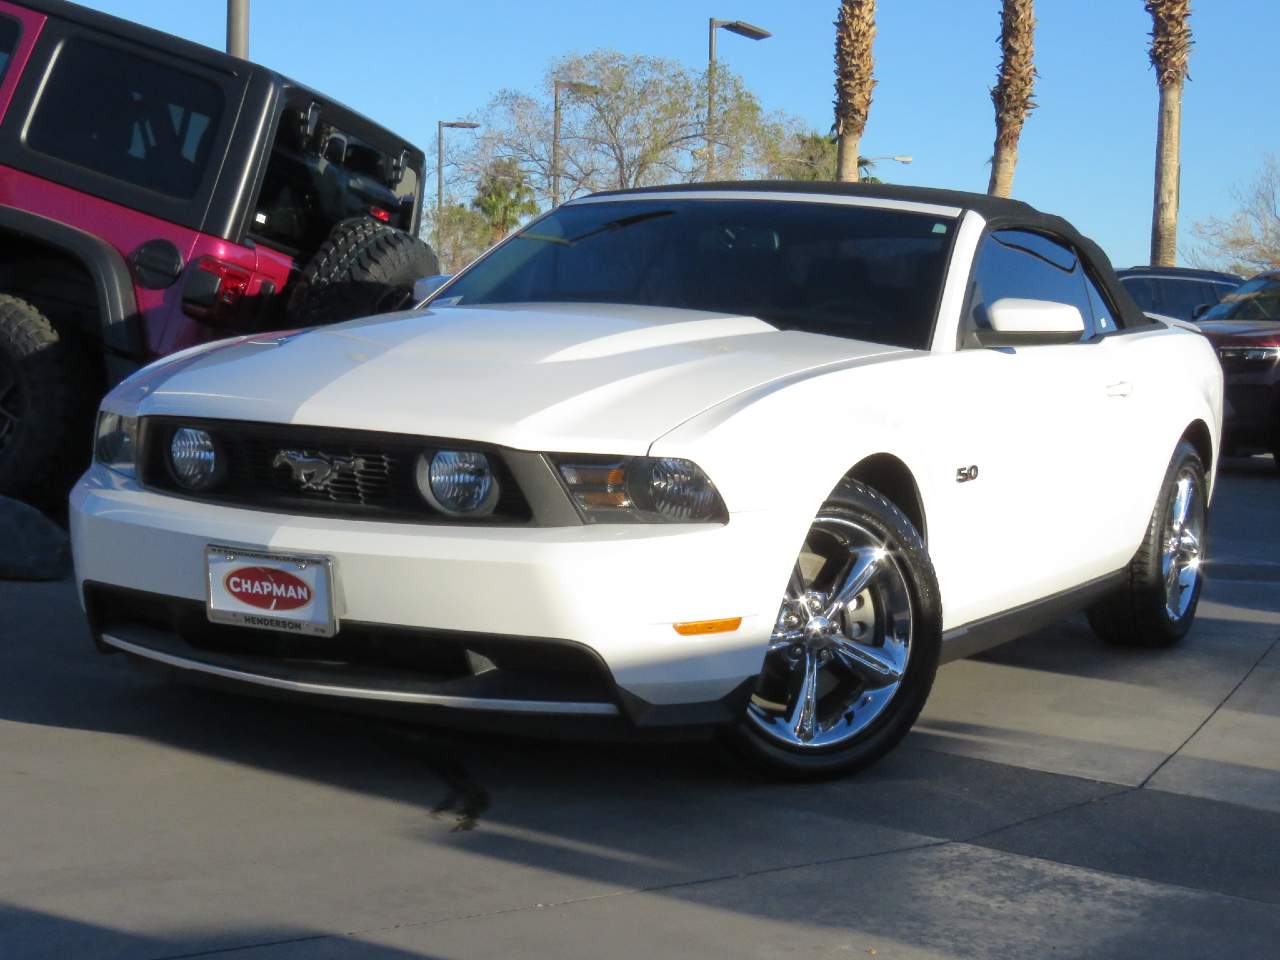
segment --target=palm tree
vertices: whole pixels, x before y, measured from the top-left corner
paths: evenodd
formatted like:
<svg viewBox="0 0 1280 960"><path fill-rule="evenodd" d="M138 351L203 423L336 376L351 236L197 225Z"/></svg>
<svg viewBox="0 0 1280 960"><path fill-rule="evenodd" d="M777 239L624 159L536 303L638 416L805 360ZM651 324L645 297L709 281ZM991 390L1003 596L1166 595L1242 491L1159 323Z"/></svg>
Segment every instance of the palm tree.
<svg viewBox="0 0 1280 960"><path fill-rule="evenodd" d="M526 173L521 169L517 160L513 158L500 158L492 162L482 175L472 206L483 216L491 231L491 241L500 240L513 230L524 217L534 214L538 209L533 188Z"/></svg>
<svg viewBox="0 0 1280 960"><path fill-rule="evenodd" d="M1034 64L1034 31L1036 23L1033 0L1003 0L999 41L1002 53L996 84L990 91L995 108L996 134L991 174L987 192L992 195L1008 197L1011 193L1020 136L1026 117L1034 107L1033 89L1036 72Z"/></svg>
<svg viewBox="0 0 1280 960"><path fill-rule="evenodd" d="M1192 38L1189 24L1190 0L1146 0L1145 7L1153 22L1149 52L1150 63L1156 70L1159 93L1159 103L1150 263L1154 265L1174 266L1176 258L1177 213L1179 205L1181 104L1183 84L1188 74L1188 61Z"/></svg>
<svg viewBox="0 0 1280 960"><path fill-rule="evenodd" d="M874 87L872 45L876 31L876 0L841 0L836 25L835 71L836 76L835 126L838 142L837 179L841 181L857 181L859 177L859 144L866 125Z"/></svg>

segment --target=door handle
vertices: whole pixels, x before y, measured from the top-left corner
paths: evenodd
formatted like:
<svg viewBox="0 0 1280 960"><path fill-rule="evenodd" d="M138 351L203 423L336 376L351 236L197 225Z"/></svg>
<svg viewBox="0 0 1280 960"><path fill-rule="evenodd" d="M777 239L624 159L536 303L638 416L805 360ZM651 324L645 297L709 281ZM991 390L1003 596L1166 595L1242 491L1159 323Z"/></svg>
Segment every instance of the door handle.
<svg viewBox="0 0 1280 960"><path fill-rule="evenodd" d="M1108 397L1126 397L1132 394L1133 390L1132 383L1125 381L1121 381L1107 385L1106 392Z"/></svg>

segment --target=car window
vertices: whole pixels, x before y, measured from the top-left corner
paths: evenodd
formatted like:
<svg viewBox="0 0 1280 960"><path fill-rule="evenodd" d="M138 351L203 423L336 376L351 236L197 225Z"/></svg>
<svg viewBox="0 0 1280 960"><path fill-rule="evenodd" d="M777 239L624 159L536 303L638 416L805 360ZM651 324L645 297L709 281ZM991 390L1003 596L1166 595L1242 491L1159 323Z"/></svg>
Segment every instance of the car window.
<svg viewBox="0 0 1280 960"><path fill-rule="evenodd" d="M215 83L120 49L74 38L63 43L28 127L25 144L31 149L140 187L185 200L194 196L204 176L223 105L222 91Z"/></svg>
<svg viewBox="0 0 1280 960"><path fill-rule="evenodd" d="M307 136L295 111L286 111L282 116L250 225L249 236L289 253L310 255L322 244L338 221L367 214L405 231L412 227L418 190L418 172L410 165L401 169L393 157L328 124L320 124L314 134Z"/></svg>
<svg viewBox="0 0 1280 960"><path fill-rule="evenodd" d="M1256 277L1237 287L1226 295L1223 300L1202 316L1203 320L1280 320L1280 277Z"/></svg>
<svg viewBox="0 0 1280 960"><path fill-rule="evenodd" d="M1234 290L1238 288L1239 284L1216 283L1213 285L1215 296L1214 301L1215 303L1221 300Z"/></svg>
<svg viewBox="0 0 1280 960"><path fill-rule="evenodd" d="M1085 327L1084 340L1092 336L1094 311L1091 304L1084 271L1074 250L1065 244L1042 235L1026 231L1004 230L986 236L980 247L972 277L968 303L961 325L960 344L966 347L980 346L980 332L990 330L989 305L1002 298L1021 298L1052 301L1071 305L1079 308Z"/></svg>
<svg viewBox="0 0 1280 960"><path fill-rule="evenodd" d="M493 251L443 291L443 297L462 306L514 302L587 302L671 307L759 317L778 327L924 349L929 347L955 221L928 214L828 203L725 199L665 200L639 199L564 205Z"/></svg>
<svg viewBox="0 0 1280 960"><path fill-rule="evenodd" d="M1195 279L1162 278L1157 281L1159 292L1159 306L1156 311L1182 320L1191 320L1197 307L1204 305L1212 305L1217 299L1211 283Z"/></svg>
<svg viewBox="0 0 1280 960"><path fill-rule="evenodd" d="M1084 279L1087 294L1092 311L1094 326L1097 333L1102 334L1113 332L1118 328L1115 316L1098 287L1086 273Z"/></svg>
<svg viewBox="0 0 1280 960"><path fill-rule="evenodd" d="M20 27L16 20L8 17L0 16L0 81L3 80L8 64L16 48L20 33Z"/></svg>

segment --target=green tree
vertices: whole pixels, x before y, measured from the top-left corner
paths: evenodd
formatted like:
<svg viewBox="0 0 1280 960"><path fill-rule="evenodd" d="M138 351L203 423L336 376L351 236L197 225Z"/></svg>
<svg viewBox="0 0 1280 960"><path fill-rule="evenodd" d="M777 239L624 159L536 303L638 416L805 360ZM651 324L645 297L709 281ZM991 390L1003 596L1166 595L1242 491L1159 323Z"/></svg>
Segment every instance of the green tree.
<svg viewBox="0 0 1280 960"><path fill-rule="evenodd" d="M1156 72L1159 91L1159 101L1150 261L1152 265L1171 266L1176 262L1177 221L1179 205L1181 105L1184 80L1188 75L1189 52L1193 42L1189 21L1191 0L1146 0L1145 8L1152 18L1153 25L1148 57Z"/></svg>
<svg viewBox="0 0 1280 960"><path fill-rule="evenodd" d="M442 273L453 274L458 272L485 251L491 244L491 229L485 218L479 211L458 202L446 205L437 219L434 204L429 204L424 225L424 234L430 238L439 259Z"/></svg>
<svg viewBox="0 0 1280 960"><path fill-rule="evenodd" d="M773 179L805 181L835 181L837 177L838 144L834 130L825 136L816 131L794 132L787 138L770 163L768 174ZM876 162L860 155L858 159L859 181L879 184L880 179L872 175Z"/></svg>
<svg viewBox="0 0 1280 960"><path fill-rule="evenodd" d="M987 193L1008 198L1011 193L1021 131L1029 113L1034 107L1033 91L1036 74L1034 63L1034 30L1036 25L1033 0L1003 0L1001 14L1001 32L999 37L1002 53L996 84L990 92L995 109L996 133L991 175Z"/></svg>
<svg viewBox="0 0 1280 960"><path fill-rule="evenodd" d="M499 158L490 163L481 178L471 206L483 216L490 229L490 239L495 242L509 234L525 218L537 212L538 208L533 188L516 158Z"/></svg>

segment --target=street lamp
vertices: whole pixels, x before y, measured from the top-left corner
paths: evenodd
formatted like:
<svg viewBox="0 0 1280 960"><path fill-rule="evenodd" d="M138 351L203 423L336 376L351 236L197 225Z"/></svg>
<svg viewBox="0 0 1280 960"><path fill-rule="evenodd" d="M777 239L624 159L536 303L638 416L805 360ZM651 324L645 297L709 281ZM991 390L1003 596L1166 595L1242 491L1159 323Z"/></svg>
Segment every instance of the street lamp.
<svg viewBox="0 0 1280 960"><path fill-rule="evenodd" d="M884 155L886 156L866 157L860 159L868 163L885 160L889 160L905 164L911 164L914 158L910 155Z"/></svg>
<svg viewBox="0 0 1280 960"><path fill-rule="evenodd" d="M553 134L551 167L552 181L552 209L559 206L561 166L560 158L561 116L560 96L562 89L574 95L583 96L601 93L599 86L580 82L555 79L553 83Z"/></svg>
<svg viewBox="0 0 1280 960"><path fill-rule="evenodd" d="M475 129L479 127L480 123L465 121L448 121L438 120L438 137L437 200L436 218L437 222L436 230L439 230L439 221L442 214L444 181L443 170L445 161L444 128Z"/></svg>
<svg viewBox="0 0 1280 960"><path fill-rule="evenodd" d="M728 21L710 17L708 39L708 78L707 115L705 128L707 157L706 162L706 180L712 180L714 172L713 115L714 111L716 58L716 30L722 28L730 32L749 39L759 41L773 36L770 32L762 28L743 21Z"/></svg>

